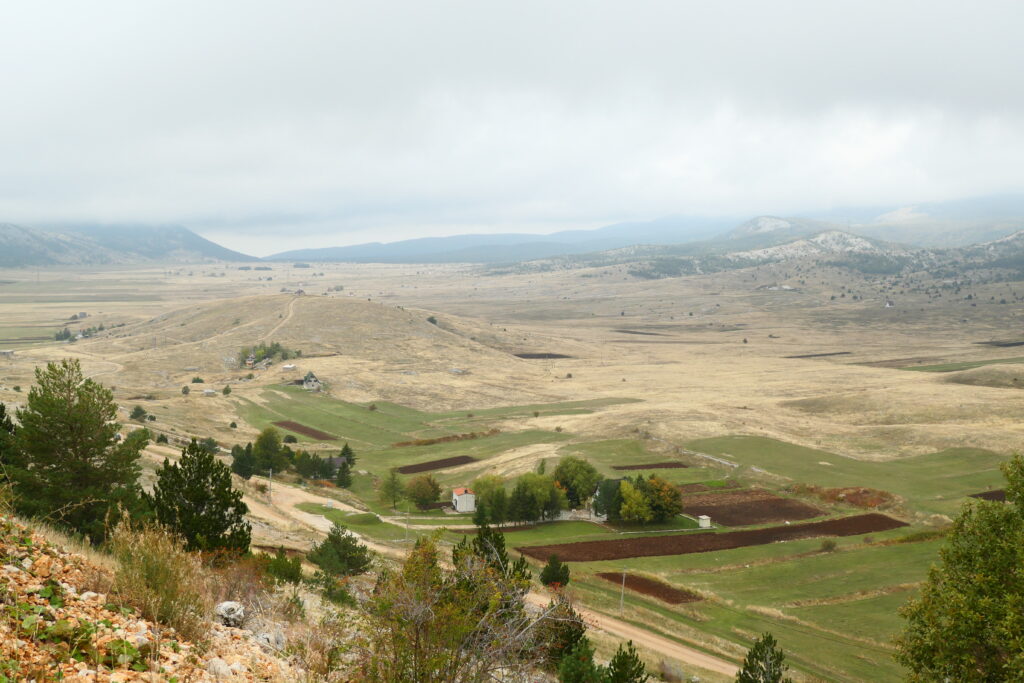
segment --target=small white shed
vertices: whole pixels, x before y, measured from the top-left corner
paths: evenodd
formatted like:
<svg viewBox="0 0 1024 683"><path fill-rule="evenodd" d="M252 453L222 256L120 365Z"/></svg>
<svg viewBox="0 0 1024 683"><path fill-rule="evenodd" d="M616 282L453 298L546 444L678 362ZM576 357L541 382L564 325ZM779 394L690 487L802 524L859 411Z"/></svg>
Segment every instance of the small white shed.
<svg viewBox="0 0 1024 683"><path fill-rule="evenodd" d="M475 495L473 491L464 487L453 489L452 496L452 505L456 512L462 513L475 511Z"/></svg>
<svg viewBox="0 0 1024 683"><path fill-rule="evenodd" d="M698 522L699 528L711 528L711 518L707 515L698 515Z"/></svg>

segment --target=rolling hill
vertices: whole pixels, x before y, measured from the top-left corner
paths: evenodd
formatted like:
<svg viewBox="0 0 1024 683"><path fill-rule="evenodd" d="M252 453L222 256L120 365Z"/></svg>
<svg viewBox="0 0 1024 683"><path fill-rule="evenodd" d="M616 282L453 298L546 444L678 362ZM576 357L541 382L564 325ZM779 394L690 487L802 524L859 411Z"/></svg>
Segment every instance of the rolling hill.
<svg viewBox="0 0 1024 683"><path fill-rule="evenodd" d="M47 228L30 227L6 223L0 225L0 267L48 266L53 265L108 265L152 262L252 261L252 257L224 248L180 226L121 225L117 226L87 225L70 225Z"/></svg>

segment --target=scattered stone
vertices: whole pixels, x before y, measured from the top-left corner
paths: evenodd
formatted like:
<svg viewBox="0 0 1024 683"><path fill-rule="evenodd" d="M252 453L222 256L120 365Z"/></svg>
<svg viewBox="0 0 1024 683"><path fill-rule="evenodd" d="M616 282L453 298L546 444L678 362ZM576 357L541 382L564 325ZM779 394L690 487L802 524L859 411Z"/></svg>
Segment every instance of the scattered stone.
<svg viewBox="0 0 1024 683"><path fill-rule="evenodd" d="M218 604L215 609L215 613L222 624L231 627L239 627L244 619L245 615L244 607L240 603L233 601L226 601Z"/></svg>
<svg viewBox="0 0 1024 683"><path fill-rule="evenodd" d="M235 671L222 659L218 657L210 659L206 666L207 672L214 676L215 679L230 678L234 677Z"/></svg>

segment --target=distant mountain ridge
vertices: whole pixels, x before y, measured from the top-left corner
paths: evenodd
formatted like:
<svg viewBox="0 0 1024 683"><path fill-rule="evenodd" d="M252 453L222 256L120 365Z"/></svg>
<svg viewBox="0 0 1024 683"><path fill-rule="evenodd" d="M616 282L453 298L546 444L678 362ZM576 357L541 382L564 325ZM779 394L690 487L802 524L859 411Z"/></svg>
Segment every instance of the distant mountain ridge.
<svg viewBox="0 0 1024 683"><path fill-rule="evenodd" d="M79 224L40 228L8 224L0 224L0 267L129 264L150 262L253 261L258 259L228 249L208 240L181 226L118 225L112 226Z"/></svg>

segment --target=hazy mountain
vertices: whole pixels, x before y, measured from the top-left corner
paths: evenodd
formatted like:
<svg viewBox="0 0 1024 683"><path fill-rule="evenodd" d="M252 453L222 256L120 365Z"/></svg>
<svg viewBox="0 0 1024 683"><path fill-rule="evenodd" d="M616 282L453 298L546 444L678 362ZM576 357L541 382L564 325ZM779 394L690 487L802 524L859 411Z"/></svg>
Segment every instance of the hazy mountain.
<svg viewBox="0 0 1024 683"><path fill-rule="evenodd" d="M151 261L174 262L196 262L213 260L250 261L255 259L220 246L180 226L122 226L68 225L47 228L29 227L10 224L0 224L0 266L11 267L53 265L78 265L131 264Z"/></svg>
<svg viewBox="0 0 1024 683"><path fill-rule="evenodd" d="M645 222L618 223L593 230L562 231L546 235L513 233L497 234L475 234L405 240L389 243L372 243L342 247L293 250L268 256L266 260L291 260L333 262L478 262L488 263L521 261L592 252L645 243L674 244L691 242L711 237L737 222L737 218L673 216Z"/></svg>

